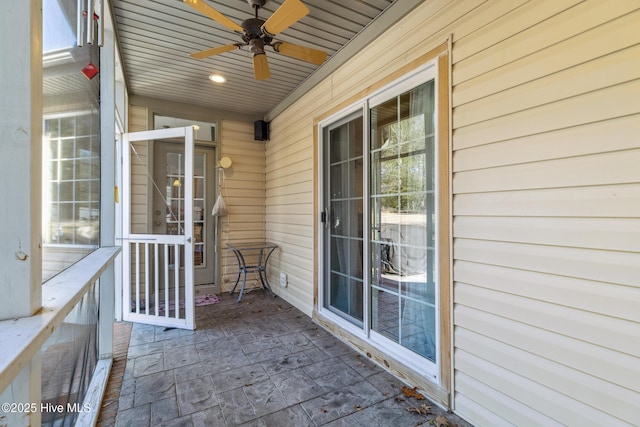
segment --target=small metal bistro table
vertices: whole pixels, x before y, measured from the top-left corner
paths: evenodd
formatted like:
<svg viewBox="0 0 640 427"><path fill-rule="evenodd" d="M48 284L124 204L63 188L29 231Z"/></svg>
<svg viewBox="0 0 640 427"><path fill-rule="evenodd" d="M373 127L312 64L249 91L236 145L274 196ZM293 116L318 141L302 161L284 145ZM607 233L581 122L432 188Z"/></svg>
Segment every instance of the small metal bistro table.
<svg viewBox="0 0 640 427"><path fill-rule="evenodd" d="M275 295L271 289L268 281L266 272L268 260L273 252L278 246L275 244L267 242L250 242L252 243L227 244L227 248L232 250L237 259L239 271L235 284L230 294L233 295L242 275L242 284L239 292L238 303L241 301L245 288L247 272L257 272L261 281L262 287L268 290L274 299ZM247 264L246 257L254 257L257 256L257 260L255 264Z"/></svg>

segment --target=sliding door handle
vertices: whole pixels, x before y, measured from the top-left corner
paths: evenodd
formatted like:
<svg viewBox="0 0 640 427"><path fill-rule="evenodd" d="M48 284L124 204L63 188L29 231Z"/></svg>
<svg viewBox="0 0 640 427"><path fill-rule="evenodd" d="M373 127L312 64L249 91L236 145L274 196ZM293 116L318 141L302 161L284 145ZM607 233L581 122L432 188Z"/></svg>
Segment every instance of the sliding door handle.
<svg viewBox="0 0 640 427"><path fill-rule="evenodd" d="M320 212L320 220L324 225L325 228L328 227L328 220L329 222L328 213L328 209L326 208Z"/></svg>

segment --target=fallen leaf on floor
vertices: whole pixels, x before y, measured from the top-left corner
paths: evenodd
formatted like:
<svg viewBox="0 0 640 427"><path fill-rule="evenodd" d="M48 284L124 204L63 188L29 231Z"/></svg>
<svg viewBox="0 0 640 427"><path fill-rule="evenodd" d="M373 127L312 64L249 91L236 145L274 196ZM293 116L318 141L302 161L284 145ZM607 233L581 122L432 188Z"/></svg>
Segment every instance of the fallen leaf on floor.
<svg viewBox="0 0 640 427"><path fill-rule="evenodd" d="M252 383L248 383L248 384L243 385L246 387L254 386L253 385Z"/></svg>
<svg viewBox="0 0 640 427"><path fill-rule="evenodd" d="M439 415L436 418L435 423L436 427L457 427L457 424L451 422L443 416Z"/></svg>
<svg viewBox="0 0 640 427"><path fill-rule="evenodd" d="M410 407L405 409L410 412L414 412L422 415L426 415L430 414L431 410L431 407L425 404L420 405L422 406L416 407Z"/></svg>
<svg viewBox="0 0 640 427"><path fill-rule="evenodd" d="M403 402L406 400L404 399L399 397L395 397L395 401L399 403L399 402Z"/></svg>
<svg viewBox="0 0 640 427"><path fill-rule="evenodd" d="M402 385L401 389L403 393L406 397L412 397L416 399L417 400L423 400L424 396L418 392L416 391L418 387L410 388Z"/></svg>

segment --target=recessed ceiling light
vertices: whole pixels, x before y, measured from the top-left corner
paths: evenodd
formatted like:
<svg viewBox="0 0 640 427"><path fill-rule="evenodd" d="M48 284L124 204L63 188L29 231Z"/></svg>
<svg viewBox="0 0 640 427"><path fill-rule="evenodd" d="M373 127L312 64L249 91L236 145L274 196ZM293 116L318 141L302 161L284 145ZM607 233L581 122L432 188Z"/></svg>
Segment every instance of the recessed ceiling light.
<svg viewBox="0 0 640 427"><path fill-rule="evenodd" d="M226 78L221 75L217 74L213 74L209 76L209 78L210 80L216 83L222 83L226 82Z"/></svg>

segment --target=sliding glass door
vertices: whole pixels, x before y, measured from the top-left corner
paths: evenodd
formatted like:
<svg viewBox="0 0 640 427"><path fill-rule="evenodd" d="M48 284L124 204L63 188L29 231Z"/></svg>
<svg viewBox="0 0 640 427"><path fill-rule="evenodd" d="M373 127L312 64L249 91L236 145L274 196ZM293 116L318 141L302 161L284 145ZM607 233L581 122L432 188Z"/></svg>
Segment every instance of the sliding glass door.
<svg viewBox="0 0 640 427"><path fill-rule="evenodd" d="M435 362L436 336L436 276L435 233L436 210L435 198L436 182L434 107L434 82L431 81L370 107L370 196L370 247L371 275L370 280L371 330L393 342Z"/></svg>
<svg viewBox="0 0 640 427"><path fill-rule="evenodd" d="M431 64L365 99L348 110L320 123L321 156L322 160L321 215L322 281L319 312L341 327L348 330L374 346L433 378L437 377L439 280L438 262L438 181L435 65Z"/></svg>

